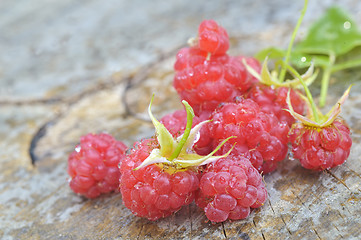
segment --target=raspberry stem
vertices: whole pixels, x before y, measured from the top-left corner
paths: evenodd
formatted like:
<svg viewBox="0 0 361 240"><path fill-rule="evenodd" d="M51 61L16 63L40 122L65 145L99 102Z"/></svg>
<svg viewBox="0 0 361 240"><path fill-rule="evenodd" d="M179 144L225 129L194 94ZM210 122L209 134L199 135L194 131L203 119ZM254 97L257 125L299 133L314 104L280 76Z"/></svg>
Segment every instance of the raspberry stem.
<svg viewBox="0 0 361 240"><path fill-rule="evenodd" d="M288 63L290 57L293 44L294 41L298 30L302 22L304 16L306 12L308 3L308 0L305 0L304 2L304 6L301 12L301 15L293 32L292 35L290 43L289 43L286 55L285 62ZM283 82L285 77L286 72L286 68L284 66L281 70L280 75L280 79L279 77L280 82Z"/></svg>
<svg viewBox="0 0 361 240"><path fill-rule="evenodd" d="M189 105L187 101L183 100L182 102L185 107L187 114L187 121L185 130L183 135L181 139L177 145L174 151L169 159L169 161L171 161L179 156L180 153L185 144L186 143L191 131L192 127L193 119L195 115L193 110L191 106Z"/></svg>
<svg viewBox="0 0 361 240"><path fill-rule="evenodd" d="M302 77L296 70L286 63L285 62L281 62L281 66L282 65L284 69L287 69L299 79L305 91L306 96L311 106L312 112L315 122L317 122L318 123L320 119L319 120L319 115L317 109L317 107L314 101L311 93L307 85L302 78Z"/></svg>
<svg viewBox="0 0 361 240"><path fill-rule="evenodd" d="M324 70L323 76L321 81L321 85L320 102L320 107L322 107L325 105L328 88L330 76L331 75L333 64L334 66L335 58L336 58L334 54L330 54L329 58L330 62L323 70Z"/></svg>

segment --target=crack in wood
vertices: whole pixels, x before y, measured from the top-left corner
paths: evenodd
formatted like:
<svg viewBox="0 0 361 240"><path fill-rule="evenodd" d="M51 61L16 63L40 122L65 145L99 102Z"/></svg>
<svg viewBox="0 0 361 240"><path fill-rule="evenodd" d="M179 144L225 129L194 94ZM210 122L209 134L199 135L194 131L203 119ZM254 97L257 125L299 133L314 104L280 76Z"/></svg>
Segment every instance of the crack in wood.
<svg viewBox="0 0 361 240"><path fill-rule="evenodd" d="M223 221L221 225L222 225L222 228L225 239L228 239L224 225Z"/></svg>
<svg viewBox="0 0 361 240"><path fill-rule="evenodd" d="M339 182L343 185L350 191L352 192L352 190L348 187L344 181L336 176L329 170L325 170L325 172L326 172L333 177Z"/></svg>
<svg viewBox="0 0 361 240"><path fill-rule="evenodd" d="M147 79L151 71L156 65L159 62L171 56L175 55L175 52L181 47L177 47L177 48L172 50L166 54L164 54L160 55L160 56L156 62L154 62L139 72L141 73L133 77L129 77L124 81L126 81L125 86L121 94L121 103L123 104L126 114L131 116L139 120L147 122L151 122L149 119L148 115L145 116L141 114L134 112L131 108L128 102L127 97L127 93L134 87L140 84Z"/></svg>
<svg viewBox="0 0 361 240"><path fill-rule="evenodd" d="M190 239L192 239L193 226L192 213L191 209L191 205L188 205L189 214L190 224Z"/></svg>
<svg viewBox="0 0 361 240"><path fill-rule="evenodd" d="M353 170L354 169L348 168L350 167L345 164L345 167L353 173L355 173L353 174L357 176L357 177L361 178L361 175Z"/></svg>
<svg viewBox="0 0 361 240"><path fill-rule="evenodd" d="M322 239L314 227L313 229L319 240L320 238L322 240Z"/></svg>
<svg viewBox="0 0 361 240"><path fill-rule="evenodd" d="M293 235L289 228L288 227L282 215L280 215L280 217L286 228L288 232L291 236Z"/></svg>
<svg viewBox="0 0 361 240"><path fill-rule="evenodd" d="M33 136L31 139L30 144L28 151L29 156L30 156L31 163L34 167L36 162L39 159L37 155L35 154L35 150L38 143L41 139L46 134L48 127L49 127L55 124L58 119L60 118L60 114L56 116L51 120L42 125Z"/></svg>
<svg viewBox="0 0 361 240"><path fill-rule="evenodd" d="M140 236L143 229L143 225L141 225L139 232L137 236L137 239L140 239Z"/></svg>
<svg viewBox="0 0 361 240"><path fill-rule="evenodd" d="M299 196L300 195L295 194L291 189L291 191L301 203L303 207L307 209L312 213L314 213L310 208L310 207L305 205L305 204ZM294 189L294 186L292 182L291 184Z"/></svg>
<svg viewBox="0 0 361 240"><path fill-rule="evenodd" d="M292 233L288 227L284 219L281 214L279 216L281 219L285 227L290 235L292 235ZM279 215L277 214L276 214L273 207L271 203L271 201L272 200L268 199L269 204L273 213L276 215Z"/></svg>
<svg viewBox="0 0 361 240"><path fill-rule="evenodd" d="M49 98L45 99L39 98L39 99L21 100L0 100L0 105L10 105L21 106L28 105L41 104L50 105L64 101L63 100L63 98L59 97L55 97L57 98Z"/></svg>

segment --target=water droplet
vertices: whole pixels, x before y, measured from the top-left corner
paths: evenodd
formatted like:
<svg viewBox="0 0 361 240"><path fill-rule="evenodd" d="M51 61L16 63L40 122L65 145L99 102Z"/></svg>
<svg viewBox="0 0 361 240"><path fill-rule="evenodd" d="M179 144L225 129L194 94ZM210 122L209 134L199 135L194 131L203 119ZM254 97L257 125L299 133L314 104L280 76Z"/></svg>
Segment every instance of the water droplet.
<svg viewBox="0 0 361 240"><path fill-rule="evenodd" d="M344 22L343 27L347 30L351 28L351 23L349 21L345 21L347 22Z"/></svg>
<svg viewBox="0 0 361 240"><path fill-rule="evenodd" d="M78 145L75 149L75 151L79 153L81 149L80 145L79 147Z"/></svg>
<svg viewBox="0 0 361 240"><path fill-rule="evenodd" d="M306 60L306 57L302 57L301 60L301 62L306 62L307 58Z"/></svg>

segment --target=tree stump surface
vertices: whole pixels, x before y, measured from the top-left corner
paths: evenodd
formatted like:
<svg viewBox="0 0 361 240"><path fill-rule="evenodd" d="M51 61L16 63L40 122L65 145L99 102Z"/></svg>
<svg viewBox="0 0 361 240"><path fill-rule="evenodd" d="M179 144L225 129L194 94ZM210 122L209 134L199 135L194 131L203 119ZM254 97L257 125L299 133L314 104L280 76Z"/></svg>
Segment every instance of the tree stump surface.
<svg viewBox="0 0 361 240"><path fill-rule="evenodd" d="M343 109L342 115L348 122L352 131L353 146L349 159L341 166L322 172L314 172L303 169L298 162L288 159L281 163L278 169L264 178L269 196L264 206L253 211L248 219L212 225L194 204L185 207L170 217L153 222L133 216L129 210L122 205L122 195L114 193L92 200L88 200L73 193L68 186L67 157L78 142L80 136L90 132L108 132L130 146L137 140L154 135L154 130L145 111L154 92L156 96L153 106L154 115L159 119L165 114L182 107L172 84L174 74L173 67L176 51L185 46L188 38L195 36L199 23L204 19L214 19L227 29L231 42L230 55L253 55L259 50L269 46L286 47L304 2L281 0L271 2L263 0L243 1L191 1L187 0L163 1L74 1L68 0L49 3L44 0L17 1L3 0L0 5L0 188L0 239L7 239L359 239L361 234L361 95L361 69L357 68L342 75L342 81L334 77L327 102L333 105L350 83L354 83L350 96ZM301 38L306 32L307 27L329 7L338 3L330 0L321 2L311 1L299 34ZM344 0L342 7L350 12L357 23L361 22L361 1Z"/></svg>

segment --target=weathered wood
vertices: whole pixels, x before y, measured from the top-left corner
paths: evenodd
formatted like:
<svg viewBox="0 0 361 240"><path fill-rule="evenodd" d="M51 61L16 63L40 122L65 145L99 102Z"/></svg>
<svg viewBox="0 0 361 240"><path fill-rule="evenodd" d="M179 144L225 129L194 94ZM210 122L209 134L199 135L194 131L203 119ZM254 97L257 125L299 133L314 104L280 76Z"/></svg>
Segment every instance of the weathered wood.
<svg viewBox="0 0 361 240"><path fill-rule="evenodd" d="M8 0L0 4L0 52L0 147L0 238L5 239L278 239L357 239L361 233L361 111L361 83L356 81L342 114L351 126L354 144L348 161L343 165L329 171L313 172L303 169L296 160L286 159L274 173L264 176L269 196L264 206L256 210L245 220L212 225L193 203L168 218L153 222L133 216L122 204L121 195L114 193L91 201L73 194L67 185L66 158L84 133L106 131L130 145L141 138L155 134L146 114L146 109L152 92L157 95L152 109L158 118L172 110L181 108L178 98L171 86L172 82L175 51L181 47L187 38L195 34L198 23L204 18L213 18L220 21L228 30L232 41L232 53L252 54L268 44L285 46L302 3L298 0L291 8L286 0L273 5L262 1L252 1L240 5L236 0L211 4L207 1L173 1L169 4L162 1L126 1L106 3L99 1L88 1L81 4L69 0L46 5L41 1L30 1L18 3ZM309 12L305 19L305 26L317 17L330 3L310 3ZM346 86L344 82L337 82L332 87L328 102L334 102ZM349 0L344 2L345 8L356 14L361 9L361 3ZM360 68L350 74L353 78L349 82L360 79ZM359 22L361 16L354 14ZM31 155L35 163L31 164Z"/></svg>

